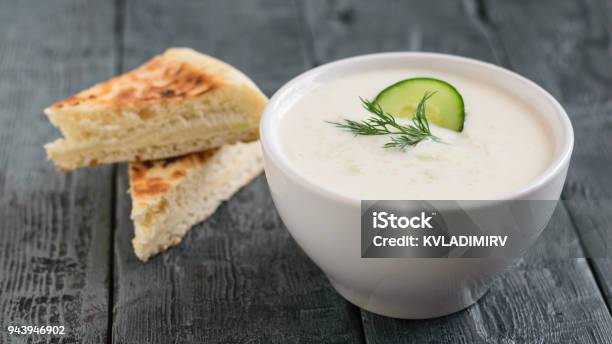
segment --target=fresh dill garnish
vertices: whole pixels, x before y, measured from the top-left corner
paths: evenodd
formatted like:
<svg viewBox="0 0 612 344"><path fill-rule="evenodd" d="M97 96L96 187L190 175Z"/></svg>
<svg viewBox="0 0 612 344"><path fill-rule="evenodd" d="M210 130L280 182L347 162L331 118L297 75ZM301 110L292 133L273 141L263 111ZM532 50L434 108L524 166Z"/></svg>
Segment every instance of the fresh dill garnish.
<svg viewBox="0 0 612 344"><path fill-rule="evenodd" d="M343 123L333 122L328 122L339 128L347 130L356 135L395 135L382 147L387 148L397 148L404 150L410 146L413 146L424 140L429 139L440 142L440 139L435 136L431 133L428 121L426 115L426 101L436 93L426 92L418 104L411 124L405 125L397 123L395 117L384 111L379 104L360 98L363 106L372 116L363 121L357 121L345 119Z"/></svg>

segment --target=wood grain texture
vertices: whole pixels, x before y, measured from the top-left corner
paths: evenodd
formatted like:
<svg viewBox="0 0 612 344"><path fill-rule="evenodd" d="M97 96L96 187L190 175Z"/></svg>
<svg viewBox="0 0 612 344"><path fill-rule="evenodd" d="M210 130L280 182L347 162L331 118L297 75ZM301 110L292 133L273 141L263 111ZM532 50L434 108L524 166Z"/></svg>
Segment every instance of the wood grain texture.
<svg viewBox="0 0 612 344"><path fill-rule="evenodd" d="M479 303L465 311L439 319L419 321L402 321L385 318L366 312L361 313L367 342L378 343L399 342L408 343L533 342L585 342L592 343L609 341L612 337L610 316L586 261L571 259L546 259L542 256L532 255L520 261L516 267L497 279L490 291ZM491 27L492 23L482 18L482 9L479 3L471 1L458 2L382 1L371 3L356 1L338 1L316 2L302 1L313 40L311 54L314 60L321 63L351 55L390 50L419 50L452 53L494 62L510 67L506 49L512 49L528 57L541 36L514 37L516 44L527 41L526 45L506 47ZM572 222L565 208L561 207L557 213L552 228L538 244L538 252L551 252L558 243L554 231L573 231ZM581 253L580 243L576 240L567 249ZM555 71L548 66L542 71L553 77ZM551 24L563 25L565 18L556 18ZM554 12L557 5L549 4L547 11ZM515 25L522 26L526 21L516 20ZM515 12L525 17L524 8ZM499 16L504 17L504 11L500 11ZM542 67L548 61L541 60Z"/></svg>
<svg viewBox="0 0 612 344"><path fill-rule="evenodd" d="M322 340L337 343L355 343L361 340L359 311L334 292L320 271L301 251L287 233L274 208L264 177L260 177L219 208L211 218L192 229L179 246L145 263L138 261L132 250L133 227L129 219L130 201L124 190L128 188L125 171L119 173L116 241L113 340L118 343L190 343L194 342L243 343L318 343ZM309 63L304 50L298 10L291 1L246 0L229 3L211 0L167 2L161 1L129 1L126 10L125 35L126 68L132 68L167 47L185 45L228 61L249 75L269 94L287 80L305 69Z"/></svg>
<svg viewBox="0 0 612 344"><path fill-rule="evenodd" d="M44 107L80 89L113 75L112 26L113 7L111 3L58 0L51 6L43 6L39 1L0 1L0 121L0 263L0 343L77 343L100 343L106 340L108 316L108 294L110 235L110 196L111 176L109 167L67 174L56 172L52 164L46 161L43 144L59 137L59 132L53 128L42 113ZM53 337L46 335L20 336L7 334L7 325L65 325L66 335Z"/></svg>
<svg viewBox="0 0 612 344"><path fill-rule="evenodd" d="M564 106L571 118L575 134L574 152L563 196L567 201L569 213L577 228L585 250L593 259L592 265L609 307L612 303L612 224L612 32L612 7L608 1L577 1L517 1L513 2L501 1L486 2L487 19L506 52L512 68L532 79L550 91Z"/></svg>
<svg viewBox="0 0 612 344"><path fill-rule="evenodd" d="M487 47L487 37L474 27L461 2L457 1L450 2L404 1L385 0L369 3L365 1L353 0L315 1L302 0L301 3L307 17L308 29L313 40L311 53L319 64L346 57L362 54L392 51L429 51L465 55L487 61L493 62L495 57L491 49Z"/></svg>

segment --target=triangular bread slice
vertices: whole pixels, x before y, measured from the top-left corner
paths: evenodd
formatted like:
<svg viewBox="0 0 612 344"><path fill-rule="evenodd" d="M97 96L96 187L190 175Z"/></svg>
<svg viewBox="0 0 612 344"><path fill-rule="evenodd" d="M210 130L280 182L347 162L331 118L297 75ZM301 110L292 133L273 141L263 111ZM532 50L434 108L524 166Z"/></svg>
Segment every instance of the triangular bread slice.
<svg viewBox="0 0 612 344"><path fill-rule="evenodd" d="M51 122L59 128L64 137L45 146L49 158L62 170L71 170L76 168L120 161L150 160L182 155L218 147L224 144L242 141L246 142L258 139L258 126L261 113L267 101L266 97L248 77L228 64L214 58L186 48L172 48L150 60L139 68L94 86L69 98L54 104L45 110Z"/></svg>
<svg viewBox="0 0 612 344"><path fill-rule="evenodd" d="M152 256L178 244L189 229L195 224L202 221L211 215L223 201L228 199L241 188L262 172L263 162L259 141L248 143L238 143L215 149L171 159L129 163L130 191L132 202L132 210L131 217L134 222L135 234L132 242L136 254L143 262Z"/></svg>

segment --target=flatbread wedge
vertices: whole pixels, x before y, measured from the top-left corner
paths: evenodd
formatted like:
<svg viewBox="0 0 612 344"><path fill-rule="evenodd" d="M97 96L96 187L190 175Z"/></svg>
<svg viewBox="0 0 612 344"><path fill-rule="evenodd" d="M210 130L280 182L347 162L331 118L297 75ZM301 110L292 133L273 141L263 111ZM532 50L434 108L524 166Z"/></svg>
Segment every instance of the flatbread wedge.
<svg viewBox="0 0 612 344"><path fill-rule="evenodd" d="M171 48L136 69L97 85L50 106L45 111L49 119L61 132L64 137L46 145L47 154L60 170L72 170L76 168L120 161L150 160L182 155L205 150L240 141L247 142L257 139L260 115L267 101L266 97L248 77L228 64L214 58L186 48Z"/></svg>
<svg viewBox="0 0 612 344"><path fill-rule="evenodd" d="M145 262L152 256L180 243L183 237L192 226L210 216L222 202L228 199L241 188L262 172L263 167L262 154L258 141L249 143L238 143L203 152L193 153L182 157L152 161L129 163L130 194L132 199L132 210L131 217L134 222L135 234L132 242L137 257Z"/></svg>

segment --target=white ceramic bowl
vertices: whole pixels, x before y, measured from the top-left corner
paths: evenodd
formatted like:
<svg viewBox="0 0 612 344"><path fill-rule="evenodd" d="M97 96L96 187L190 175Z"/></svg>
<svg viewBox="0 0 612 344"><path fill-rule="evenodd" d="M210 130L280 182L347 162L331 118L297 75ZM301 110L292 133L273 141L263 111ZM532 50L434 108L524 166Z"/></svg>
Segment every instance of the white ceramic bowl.
<svg viewBox="0 0 612 344"><path fill-rule="evenodd" d="M360 233L360 201L331 191L304 178L290 163L283 152L279 132L279 125L283 116L289 116L292 104L315 86L348 73L387 67L413 67L461 73L475 79L483 80L530 103L550 126L555 146L554 160L540 176L520 190L500 197L488 204L484 203L477 211L487 213L492 205L519 199L528 200L558 200L564 183L573 145L573 131L568 117L561 105L545 90L522 76L494 65L471 59L449 55L431 53L399 52L367 55L341 60L318 67L300 75L286 84L273 96L264 112L261 124L261 141L264 153L266 177L277 209L290 233L305 252L325 273L336 290L350 302L375 313L393 317L415 319L441 316L458 311L476 302L487 290L493 277L511 262L507 259L483 258L361 258ZM552 213L544 211L525 226L528 230L538 234Z"/></svg>

